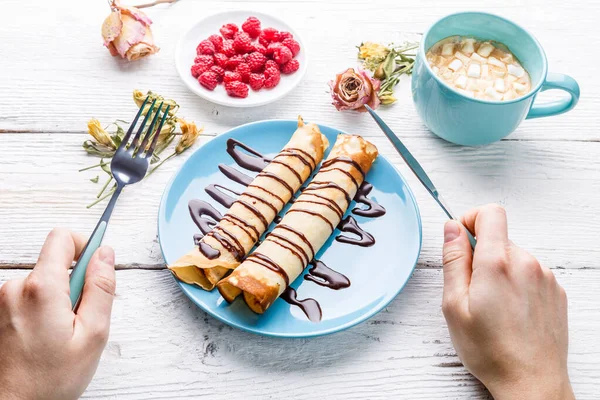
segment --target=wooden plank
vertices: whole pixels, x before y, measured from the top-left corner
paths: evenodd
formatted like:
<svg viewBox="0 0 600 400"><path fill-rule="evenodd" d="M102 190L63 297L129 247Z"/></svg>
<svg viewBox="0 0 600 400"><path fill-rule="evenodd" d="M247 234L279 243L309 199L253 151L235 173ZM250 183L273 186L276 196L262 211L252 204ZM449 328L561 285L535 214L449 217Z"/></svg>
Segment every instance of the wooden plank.
<svg viewBox="0 0 600 400"><path fill-rule="evenodd" d="M25 131L48 132L83 132L88 117L95 116L106 122L120 118L129 119L136 112L129 95L134 88L151 89L175 99L182 105L181 114L206 124L208 134L215 134L242 123L269 118L291 118L301 112L308 119L326 122L346 130L367 131L373 129L373 123L363 115L340 114L331 106L326 84L336 73L356 63L354 46L365 40L398 41L410 34L423 31L439 17L460 9L476 9L496 12L514 19L531 30L545 46L552 71L568 72L578 79L584 89L581 104L572 112L558 117L527 121L509 138L517 140L600 140L599 126L600 86L593 62L578 62L564 54L588 54L589 42L580 39L580 32L594 32L599 5L591 0L583 2L577 7L558 0L503 3L494 5L468 0L450 3L443 1L407 4L403 2L388 1L371 4L367 7L361 1L301 2L275 1L241 2L201 1L182 1L171 7L159 7L147 11L155 21L154 32L161 50L157 55L137 63L129 63L111 57L101 44L100 23L109 10L104 2L25 2L9 0L2 4L11 17L0 26L0 92L4 94L0 99L0 132ZM178 78L173 61L175 45L180 35L196 20L211 13L240 7L274 14L290 21L303 36L310 56L310 64L306 77L299 87L283 100L265 107L243 110L212 105L188 91ZM405 137L426 137L431 136L418 118L411 99L409 79L405 77L398 91L398 104L382 111L382 116ZM52 40L39 32L52 32ZM22 26L37 26L32 31ZM76 41L71 35L77 31ZM538 13L540 7L547 11Z"/></svg>
<svg viewBox="0 0 600 400"><path fill-rule="evenodd" d="M508 209L511 239L529 250L548 266L568 268L597 268L600 251L597 240L600 221L600 143L566 142L522 142L506 141L481 149L457 147L433 138L408 138L406 144L427 169L440 191L458 215L473 206L497 201ZM0 202L3 206L0 210L0 267L29 268L35 261L46 234L55 226L64 226L83 233L90 232L103 210L102 204L88 210L84 206L94 200L105 179L103 172L99 184L90 183L89 179L98 175L97 171L76 172L80 168L97 163L99 159L87 155L80 145L87 136L79 134L0 134ZM156 217L161 195L168 180L187 156L183 155L167 163L149 179L125 191L113 216L105 241L116 249L118 262L122 268L163 268L163 262L156 236ZM439 268L444 214L408 169L385 138L380 135L369 137L406 177L417 198L423 221L423 248L419 266ZM209 139L202 137L197 147Z"/></svg>
<svg viewBox="0 0 600 400"><path fill-rule="evenodd" d="M442 274L440 270L417 270L402 293L383 311L366 322L346 331L322 338L290 340L261 337L231 328L210 317L185 298L167 271L121 271L117 273L117 295L113 312L111 335L95 378L83 398L96 399L116 398L128 400L141 399L175 399L208 398L213 400L237 398L252 399L273 399L290 398L308 400L320 398L343 399L388 399L392 398L433 399L463 398L482 399L491 398L481 385L465 370L453 349L441 311ZM600 295L596 289L600 283L600 270L574 270L570 271L556 271L558 280L568 292L570 334L569 365L572 382L578 399L595 399L600 388L600 366L597 362L600 353L596 345L600 330L600 318L596 310ZM0 271L0 281L25 276L26 270Z"/></svg>

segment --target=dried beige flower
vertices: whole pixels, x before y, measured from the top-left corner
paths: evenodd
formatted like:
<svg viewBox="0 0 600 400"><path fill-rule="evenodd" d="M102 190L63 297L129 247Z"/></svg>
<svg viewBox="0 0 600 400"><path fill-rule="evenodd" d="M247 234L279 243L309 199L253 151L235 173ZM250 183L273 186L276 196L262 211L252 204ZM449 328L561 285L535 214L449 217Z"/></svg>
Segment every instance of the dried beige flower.
<svg viewBox="0 0 600 400"><path fill-rule="evenodd" d="M111 137L102 127L99 120L93 118L87 124L88 128L88 132L98 143L108 147L112 149L116 149L116 145Z"/></svg>
<svg viewBox="0 0 600 400"><path fill-rule="evenodd" d="M182 119L179 119L179 123L181 131L181 138L175 149L176 154L180 154L188 148L193 145L197 138L203 130L204 128L198 129L195 122L188 122Z"/></svg>

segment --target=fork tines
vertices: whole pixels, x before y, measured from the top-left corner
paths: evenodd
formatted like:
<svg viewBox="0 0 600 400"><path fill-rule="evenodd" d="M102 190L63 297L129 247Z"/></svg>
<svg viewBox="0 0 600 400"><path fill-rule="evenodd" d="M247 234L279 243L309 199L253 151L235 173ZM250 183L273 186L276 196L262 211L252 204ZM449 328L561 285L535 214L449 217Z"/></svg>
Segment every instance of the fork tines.
<svg viewBox="0 0 600 400"><path fill-rule="evenodd" d="M131 125L125 135L120 145L119 150L125 150L134 156L138 156L144 158L152 155L154 151L158 138L160 132L166 120L170 108L169 104L162 112L162 118L158 126L155 131L155 126L164 103L162 101L156 110L154 109L157 99L153 100L132 142L128 144L131 135L140 117L143 113L149 98L150 97L146 97ZM144 132L144 128L153 113L155 114L148 129ZM148 145L151 135L153 138L149 149ZM144 137L139 146L140 140Z"/></svg>

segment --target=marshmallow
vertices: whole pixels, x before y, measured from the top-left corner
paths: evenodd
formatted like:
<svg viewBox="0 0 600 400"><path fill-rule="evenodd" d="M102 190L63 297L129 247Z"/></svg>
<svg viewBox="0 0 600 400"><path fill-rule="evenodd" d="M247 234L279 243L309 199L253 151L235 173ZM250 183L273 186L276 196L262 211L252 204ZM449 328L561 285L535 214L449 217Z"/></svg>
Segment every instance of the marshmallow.
<svg viewBox="0 0 600 400"><path fill-rule="evenodd" d="M463 66L463 64L459 59L455 59L449 64L448 68L456 72L458 70Z"/></svg>
<svg viewBox="0 0 600 400"><path fill-rule="evenodd" d="M471 38L467 38L462 41L462 52L466 54L470 54L474 53L474 47L475 39Z"/></svg>
<svg viewBox="0 0 600 400"><path fill-rule="evenodd" d="M495 90L502 93L505 92L505 83L503 79L499 78L498 77L495 81L494 86Z"/></svg>
<svg viewBox="0 0 600 400"><path fill-rule="evenodd" d="M455 85L456 87L461 89L465 89L467 82L467 77L463 75L460 75L455 81Z"/></svg>
<svg viewBox="0 0 600 400"><path fill-rule="evenodd" d="M460 60L465 64L468 64L471 60L471 59L459 51L458 50L455 54L455 57Z"/></svg>
<svg viewBox="0 0 600 400"><path fill-rule="evenodd" d="M473 53L471 56L471 58L472 60L481 64L485 64L487 63L487 59L483 57L482 57L478 54L477 53Z"/></svg>
<svg viewBox="0 0 600 400"><path fill-rule="evenodd" d="M454 51L454 43L445 43L442 48L442 50L441 54L444 56L449 56L453 55Z"/></svg>
<svg viewBox="0 0 600 400"><path fill-rule="evenodd" d="M468 67L467 74L470 77L476 78L479 78L481 74L481 66L478 64L472 64Z"/></svg>
<svg viewBox="0 0 600 400"><path fill-rule="evenodd" d="M488 42L483 42L485 43L482 43L477 51L477 53L483 57L488 57L495 48L492 44Z"/></svg>
<svg viewBox="0 0 600 400"><path fill-rule="evenodd" d="M513 64L509 64L508 67L508 73L519 78L523 76L524 76L525 73L524 69L520 66Z"/></svg>
<svg viewBox="0 0 600 400"><path fill-rule="evenodd" d="M438 74L439 72L439 68L437 66L433 66L432 69L435 74Z"/></svg>
<svg viewBox="0 0 600 400"><path fill-rule="evenodd" d="M513 85L512 83L514 90L515 90L520 93L522 93L526 91L527 89L527 85L522 84L518 82L513 82Z"/></svg>
<svg viewBox="0 0 600 400"><path fill-rule="evenodd" d="M490 57L488 58L488 62L491 66L492 65L499 67L503 69L506 69L506 64L505 64L496 58L494 57Z"/></svg>
<svg viewBox="0 0 600 400"><path fill-rule="evenodd" d="M495 68L492 69L492 74L497 77L504 77L506 73L504 73L506 72Z"/></svg>
<svg viewBox="0 0 600 400"><path fill-rule="evenodd" d="M502 100L503 96L503 95L497 92L497 91L490 87L489 87L485 90L485 94L489 97L494 100Z"/></svg>
<svg viewBox="0 0 600 400"><path fill-rule="evenodd" d="M489 66L487 65L482 65L481 68L481 77L483 78L487 78L489 74Z"/></svg>

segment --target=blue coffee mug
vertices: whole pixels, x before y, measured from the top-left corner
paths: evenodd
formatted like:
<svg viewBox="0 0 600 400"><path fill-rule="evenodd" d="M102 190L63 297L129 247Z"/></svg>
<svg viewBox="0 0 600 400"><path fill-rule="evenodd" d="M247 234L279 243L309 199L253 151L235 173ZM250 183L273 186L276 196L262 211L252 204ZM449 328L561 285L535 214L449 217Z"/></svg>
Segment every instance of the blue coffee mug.
<svg viewBox="0 0 600 400"><path fill-rule="evenodd" d="M574 79L566 75L548 72L547 60L541 45L533 36L520 26L502 17L482 12L463 12L444 17L433 25L424 35L419 48L412 77L412 95L419 115L430 130L441 138L456 144L472 146L487 144L500 140L513 132L524 119L535 118L555 115L569 111L577 104L580 94L579 86ZM432 71L426 59L426 51L437 42L445 38L456 35L473 37L484 40L493 40L506 45L530 74L532 86L531 92L524 96L508 101L489 101L472 98L461 94L444 82ZM560 89L569 93L567 98L541 104L534 101L537 93L551 89Z"/></svg>

